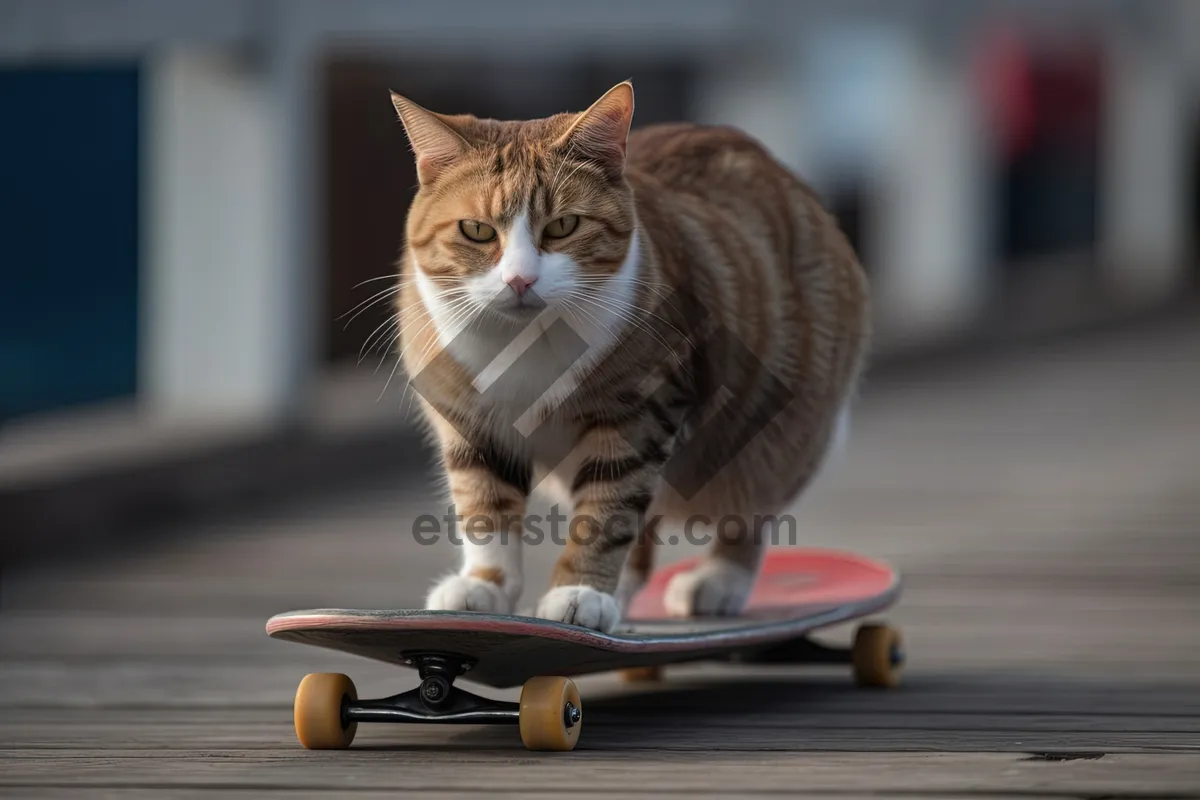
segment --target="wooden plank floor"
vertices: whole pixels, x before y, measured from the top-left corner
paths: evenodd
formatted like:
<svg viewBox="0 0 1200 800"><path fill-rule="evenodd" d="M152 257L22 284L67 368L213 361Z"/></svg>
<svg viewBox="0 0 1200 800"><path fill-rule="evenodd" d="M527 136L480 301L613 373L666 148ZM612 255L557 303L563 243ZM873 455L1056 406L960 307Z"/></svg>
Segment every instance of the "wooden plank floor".
<svg viewBox="0 0 1200 800"><path fill-rule="evenodd" d="M267 639L263 621L278 610L322 606L416 606L430 583L453 563L447 546L419 546L409 533L417 515L442 512L423 481L386 477L351 497L315 499L201 526L101 561L6 574L0 587L0 796L232 797L280 794L427 795L741 796L803 793L815 797L1200 797L1200 333L1200 325L1177 325L1142 335L1091 339L964 368L867 384L851 447L796 509L804 544L845 547L893 561L907 574L906 596L889 617L904 628L911 660L903 688L893 692L856 691L839 669L681 667L660 690L619 685L610 675L583 679L587 725L579 749L570 755L526 753L509 728L362 726L352 752L314 753L299 749L290 726L291 693L305 671L334 670L352 674L362 694L386 694L413 684L410 676L366 661ZM527 547L532 588L545 579L555 549ZM680 545L662 555L669 561L694 552Z"/></svg>

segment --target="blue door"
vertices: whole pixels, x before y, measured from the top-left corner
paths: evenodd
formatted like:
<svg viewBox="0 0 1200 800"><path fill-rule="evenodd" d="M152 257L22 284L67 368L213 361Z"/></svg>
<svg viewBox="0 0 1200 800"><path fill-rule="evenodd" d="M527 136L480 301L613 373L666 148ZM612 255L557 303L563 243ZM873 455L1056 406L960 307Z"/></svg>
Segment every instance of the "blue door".
<svg viewBox="0 0 1200 800"><path fill-rule="evenodd" d="M136 64L98 67L0 69L0 419L130 395L136 390L139 247L139 72Z"/></svg>

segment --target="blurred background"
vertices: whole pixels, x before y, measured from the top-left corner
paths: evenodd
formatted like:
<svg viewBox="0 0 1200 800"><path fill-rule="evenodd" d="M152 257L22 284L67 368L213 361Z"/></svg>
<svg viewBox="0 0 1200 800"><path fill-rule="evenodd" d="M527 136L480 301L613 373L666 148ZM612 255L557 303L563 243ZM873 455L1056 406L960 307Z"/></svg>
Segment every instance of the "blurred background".
<svg viewBox="0 0 1200 800"><path fill-rule="evenodd" d="M292 694L301 674L321 669L352 672L363 696L390 694L408 678L385 666L267 639L265 618L296 607L417 608L434 579L455 565L451 547L415 544L414 520L447 511L393 356L387 297L416 175L389 88L437 111L519 119L584 108L618 80L634 80L637 126L678 119L736 125L758 137L814 185L858 246L873 284L877 338L847 449L794 508L801 544L845 548L894 563L906 577L905 597L892 615L909 642L908 692L853 698L842 671L824 680L787 672L758 692L724 689L605 705L589 699L589 748L721 750L739 791L766 778L755 750L931 751L1143 748L1155 754L1140 779L1060 794L1106 796L1158 787L1170 752L1182 787L1195 794L1200 644L1200 297L1196 291L1200 182L1200 0L610 0L606 3L470 0L0 0L0 752L0 790L79 780L120 793L142 780L155 796L168 784L330 786L368 770L373 785L518 787L562 778L523 763L500 778L473 777L488 759L505 766L517 746L513 731L362 730L358 739L426 748L403 765L370 750L341 765L315 758L306 774L290 727ZM951 793L936 760L914 762L925 789L899 782L894 759L843 767L889 791ZM617 761L608 774L677 791L708 784L712 760L683 762L654 776ZM527 546L526 607L536 600L558 549ZM994 759L987 768L1032 776L1028 792L1047 790L1048 772ZM777 779L788 788L833 773L797 768ZM660 554L662 563L695 553L682 545ZM965 766L963 796L983 790ZM1095 768L1122 773L1120 755ZM830 795L852 786L828 777Z"/></svg>
<svg viewBox="0 0 1200 800"><path fill-rule="evenodd" d="M1027 336L1167 313L1193 291L1200 202L1200 4L1192 0L1049 0L1018 2L707 0L589 3L388 2L384 0L0 0L0 501L7 558L124 532L226 499L348 479L425 458L405 423L404 381L385 349L394 331L387 302L366 306L394 270L415 178L410 152L387 96L392 88L437 111L519 119L584 108L619 79L635 80L638 125L678 119L740 125L815 185L856 243L873 280L877 318L876 363L983 343L1021 345Z"/></svg>

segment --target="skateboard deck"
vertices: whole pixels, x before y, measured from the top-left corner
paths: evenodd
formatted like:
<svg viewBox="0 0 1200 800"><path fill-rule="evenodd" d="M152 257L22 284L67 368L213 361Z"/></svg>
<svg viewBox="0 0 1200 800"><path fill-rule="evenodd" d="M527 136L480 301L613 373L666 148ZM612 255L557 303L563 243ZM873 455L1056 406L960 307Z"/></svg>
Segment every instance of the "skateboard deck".
<svg viewBox="0 0 1200 800"><path fill-rule="evenodd" d="M610 634L531 617L450 611L320 609L283 613L269 620L266 631L274 638L336 650L401 666L414 667L411 653L452 653L465 657L471 663L463 679L495 688L515 687L538 675L577 676L592 673L752 654L776 644L804 637L807 633L884 610L895 602L900 592L900 577L890 566L842 551L781 548L769 551L751 596L741 616L709 619L671 619L662 605L666 585L675 574L695 566L695 561L684 561L659 570L632 601L625 623Z"/></svg>
<svg viewBox="0 0 1200 800"><path fill-rule="evenodd" d="M808 638L814 631L882 611L899 599L900 577L889 566L846 552L785 548L769 551L745 610L738 617L671 619L662 604L669 579L697 563L689 560L658 571L632 602L625 622L611 634L526 616L443 611L318 609L280 614L268 620L267 633L274 638L331 649L414 669L420 677L419 687L387 698L360 700L349 676L331 673L310 673L301 681L293 708L297 737L307 749L342 749L350 746L359 722L518 724L523 744L530 750L572 751L579 738L583 720L580 694L570 676L619 670L653 679L662 665L707 660L729 660L754 663L835 663L852 665L859 685L894 686L904 657L898 632L883 625L861 625L851 648L830 648ZM519 704L477 696L453 685L458 678L496 688L523 686Z"/></svg>

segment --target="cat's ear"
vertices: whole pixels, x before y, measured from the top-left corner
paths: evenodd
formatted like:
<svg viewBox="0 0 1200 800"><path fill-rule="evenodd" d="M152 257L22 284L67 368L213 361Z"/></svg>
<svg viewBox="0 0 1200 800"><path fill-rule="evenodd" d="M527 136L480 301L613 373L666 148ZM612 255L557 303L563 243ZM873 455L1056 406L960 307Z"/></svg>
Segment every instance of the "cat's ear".
<svg viewBox="0 0 1200 800"><path fill-rule="evenodd" d="M466 152L469 144L436 114L392 91L391 96L393 105L403 125L415 155L419 182L424 185L434 182L443 170Z"/></svg>
<svg viewBox="0 0 1200 800"><path fill-rule="evenodd" d="M624 170L627 140L634 111L634 91L630 81L624 81L609 90L587 110L579 114L568 130L557 142L562 145L571 144L575 151L603 165L614 178L619 177Z"/></svg>

